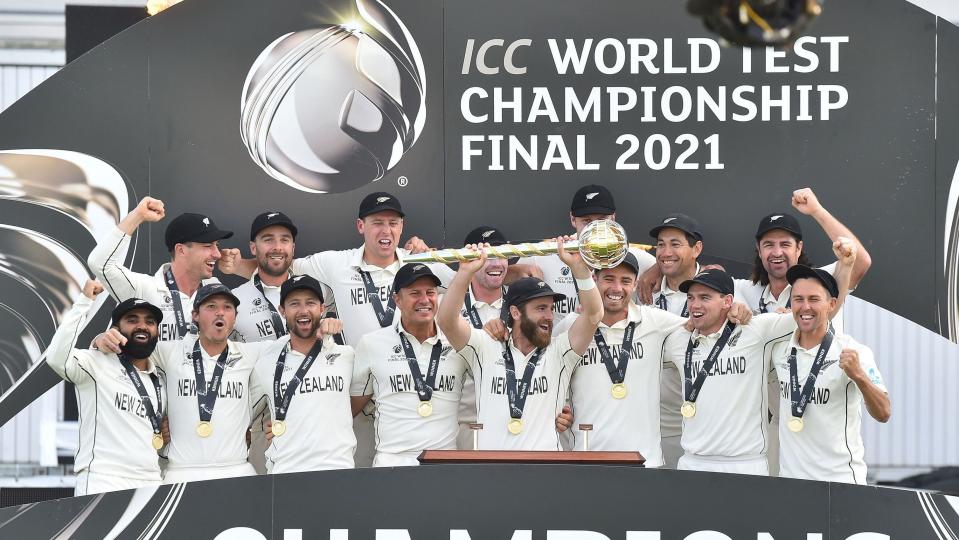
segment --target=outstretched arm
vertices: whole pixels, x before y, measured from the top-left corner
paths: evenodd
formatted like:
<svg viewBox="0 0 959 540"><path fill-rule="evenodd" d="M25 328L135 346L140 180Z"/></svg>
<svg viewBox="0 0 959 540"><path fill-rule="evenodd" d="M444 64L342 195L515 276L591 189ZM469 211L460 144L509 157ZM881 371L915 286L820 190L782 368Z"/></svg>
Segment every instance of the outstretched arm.
<svg viewBox="0 0 959 540"><path fill-rule="evenodd" d="M164 205L162 201L149 197L144 197L136 208L130 212L106 238L98 239L98 243L88 256L87 263L94 276L104 284L111 295L119 301L138 296L139 284L142 277L123 266L122 255L126 253L132 235L143 222L159 222L165 215Z"/></svg>
<svg viewBox="0 0 959 540"><path fill-rule="evenodd" d="M437 311L436 322L454 350L459 351L469 343L471 327L467 321L459 315L472 278L485 264L487 259L485 247L479 249L480 257L475 260L461 263L444 296ZM477 245L469 245L468 249L478 250Z"/></svg>
<svg viewBox="0 0 959 540"><path fill-rule="evenodd" d="M597 327L603 316L604 312L601 297L593 279L592 270L586 265L578 251L571 252L566 250L563 244L564 238L556 238L559 258L571 269L573 276L577 281L579 302L582 308L580 315L570 328L568 335L571 347L575 353L581 356L585 353L592 340Z"/></svg>
<svg viewBox="0 0 959 540"><path fill-rule="evenodd" d="M849 239L854 243L857 251L857 258L851 271L849 285L854 290L871 266L871 257L863 245L851 231L822 206L812 189L808 188L803 188L793 192L792 199L792 205L800 212L813 218L833 242L837 241L841 236Z"/></svg>

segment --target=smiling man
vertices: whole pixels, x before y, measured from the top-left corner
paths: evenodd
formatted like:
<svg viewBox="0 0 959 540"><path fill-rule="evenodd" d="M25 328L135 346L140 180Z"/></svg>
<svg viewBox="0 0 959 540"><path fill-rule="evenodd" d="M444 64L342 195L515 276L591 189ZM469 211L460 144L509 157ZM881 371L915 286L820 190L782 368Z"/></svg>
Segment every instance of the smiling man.
<svg viewBox="0 0 959 540"><path fill-rule="evenodd" d="M221 257L218 242L232 236L232 232L220 230L210 218L201 214L185 213L173 219L166 228L165 243L172 260L162 265L154 275L138 273L124 267L121 255L127 251L133 234L141 224L158 222L166 216L163 201L146 196L118 225L105 239L100 240L88 258L88 267L117 301L123 301L129 298L141 298L160 308L163 315L163 322L159 329L159 341L177 340L187 335L192 329L185 307L192 303L195 291L203 284L218 282L213 276L214 268Z"/></svg>
<svg viewBox="0 0 959 540"><path fill-rule="evenodd" d="M75 492L77 496L160 484L161 478L158 451L164 443L161 433L161 423L165 408L165 380L163 375L149 359L157 344L158 326L164 316L157 307L141 299L130 298L117 305L112 314L112 326L126 341L119 353L75 349L75 339L84 326L95 297L103 291L102 284L88 280L81 297L67 313L52 340L46 359L47 364L63 379L74 384L80 413L78 451L73 465L77 476Z"/></svg>

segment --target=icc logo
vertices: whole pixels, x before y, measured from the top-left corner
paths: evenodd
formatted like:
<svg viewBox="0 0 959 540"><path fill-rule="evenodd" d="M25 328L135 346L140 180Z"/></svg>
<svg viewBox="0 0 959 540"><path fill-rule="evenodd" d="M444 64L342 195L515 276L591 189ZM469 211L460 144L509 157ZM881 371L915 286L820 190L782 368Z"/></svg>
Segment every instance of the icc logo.
<svg viewBox="0 0 959 540"><path fill-rule="evenodd" d="M568 266L564 266L561 271L561 274L565 276L569 275L570 273L570 269Z"/></svg>
<svg viewBox="0 0 959 540"><path fill-rule="evenodd" d="M393 352L397 354L399 354L402 350L401 346L399 345L397 345L393 347Z"/></svg>
<svg viewBox="0 0 959 540"><path fill-rule="evenodd" d="M398 163L422 133L426 119L426 81L423 60L410 32L394 12L377 0L353 0L362 19L289 33L276 39L263 50L250 68L241 95L241 137L253 161L271 177L299 190L314 193L335 193L349 191L379 179Z"/></svg>

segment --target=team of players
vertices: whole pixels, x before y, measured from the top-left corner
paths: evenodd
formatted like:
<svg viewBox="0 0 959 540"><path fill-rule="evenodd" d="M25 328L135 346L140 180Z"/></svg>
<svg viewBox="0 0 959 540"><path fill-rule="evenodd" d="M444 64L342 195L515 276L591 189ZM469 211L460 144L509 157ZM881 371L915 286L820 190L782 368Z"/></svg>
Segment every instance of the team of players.
<svg viewBox="0 0 959 540"><path fill-rule="evenodd" d="M272 473L373 466L414 465L421 450L474 447L467 425L479 421L478 449L545 450L586 449L577 421L593 425L590 450L639 450L649 466L791 477L865 483L860 404L876 419L886 422L892 409L871 350L842 333L840 310L845 295L869 269L869 256L857 239L821 206L810 189L793 192L793 207L816 220L833 242L836 263L820 269L807 267L798 220L786 213L764 217L756 234L756 261L751 279L734 280L721 268L698 265L704 237L693 217L669 214L650 233L656 240L656 256L634 248L618 267L593 271L579 256L560 247L558 255L508 261L486 258L486 247L507 242L496 227L477 227L464 242L483 256L454 270L444 265L402 263L407 254L429 249L415 236L400 248L404 216L399 200L387 193L371 193L360 205L356 226L365 241L359 248L294 258L297 227L281 211L257 215L250 230L250 260L218 243L233 236L201 214L182 214L168 223L165 240L172 258L152 276L132 272L121 264L132 234L143 223L165 218L163 202L146 197L90 255L88 264L99 281L90 281L55 335L46 359L58 374L76 385L80 411L80 444L75 464L78 495L153 484L256 474L249 455L249 425L265 425L265 434L254 432L253 448L265 440L265 470ZM588 185L574 194L569 219L577 233L594 219L616 218L613 195L603 186ZM110 330L98 336L89 351L74 348L94 299L105 288L117 301ZM212 276L217 265L222 273L244 275L250 281L232 291ZM253 421L264 410L267 422Z"/></svg>

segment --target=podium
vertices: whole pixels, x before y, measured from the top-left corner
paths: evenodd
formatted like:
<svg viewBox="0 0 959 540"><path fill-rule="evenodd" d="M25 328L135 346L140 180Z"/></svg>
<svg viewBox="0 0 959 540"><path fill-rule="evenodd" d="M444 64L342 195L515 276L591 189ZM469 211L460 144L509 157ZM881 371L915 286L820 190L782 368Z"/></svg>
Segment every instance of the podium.
<svg viewBox="0 0 959 540"><path fill-rule="evenodd" d="M639 452L631 451L513 451L471 450L425 450L417 458L421 465L448 464L504 464L508 463L525 464L554 464L609 465L643 467L645 459Z"/></svg>

